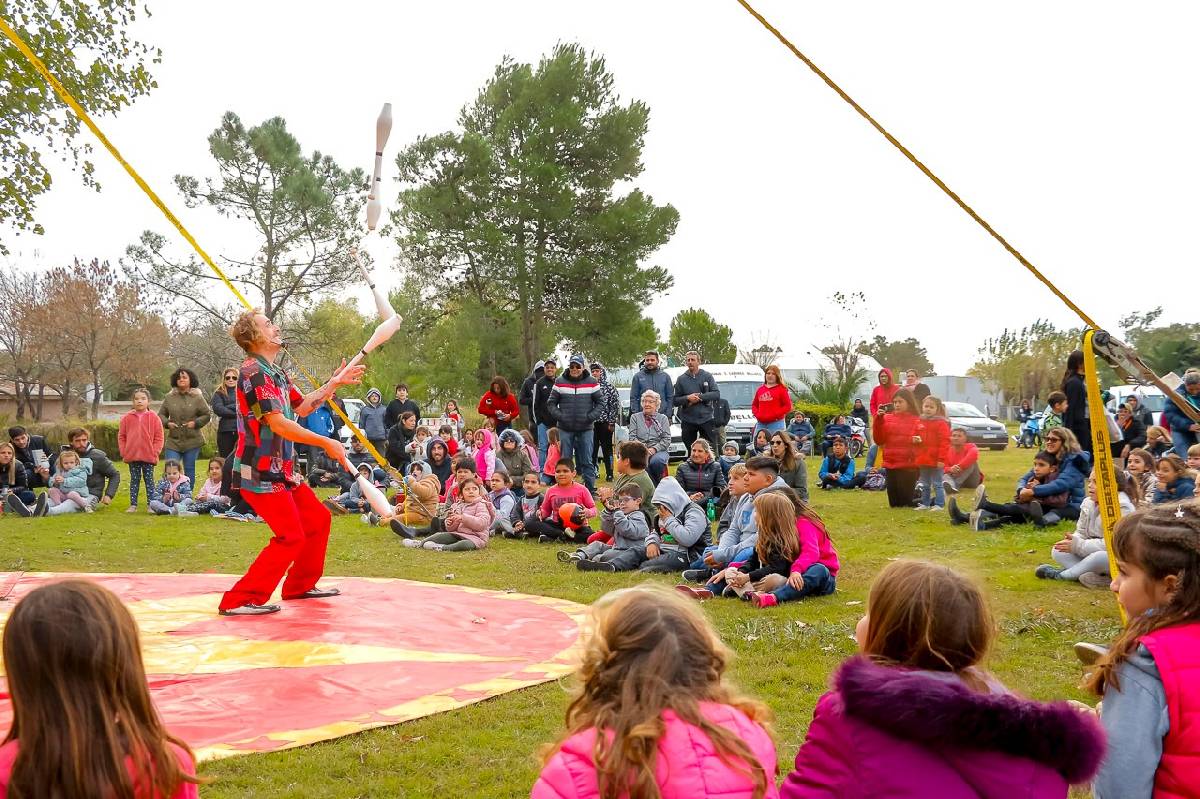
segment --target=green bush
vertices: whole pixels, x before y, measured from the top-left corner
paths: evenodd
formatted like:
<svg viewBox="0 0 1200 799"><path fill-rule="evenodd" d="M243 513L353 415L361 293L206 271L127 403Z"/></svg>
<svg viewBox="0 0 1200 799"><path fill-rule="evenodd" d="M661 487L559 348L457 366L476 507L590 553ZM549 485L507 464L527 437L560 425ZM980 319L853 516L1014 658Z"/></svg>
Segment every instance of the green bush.
<svg viewBox="0 0 1200 799"><path fill-rule="evenodd" d="M796 402L794 406L794 411L803 412L815 430L814 439L819 441L823 435L824 426L838 415L847 415L849 411L834 405L816 403L801 400Z"/></svg>
<svg viewBox="0 0 1200 799"><path fill-rule="evenodd" d="M9 418L0 419L0 424L5 432L2 440L7 440L7 427L20 423L30 434L44 436L51 447L56 447L69 443L67 435L72 428L83 427L89 431L92 445L98 449L102 450L113 460L120 460L118 441L119 422L103 420L62 419L52 422L23 421L19 423ZM200 458L208 458L216 453L216 423L212 422L201 429L205 442L201 449Z"/></svg>

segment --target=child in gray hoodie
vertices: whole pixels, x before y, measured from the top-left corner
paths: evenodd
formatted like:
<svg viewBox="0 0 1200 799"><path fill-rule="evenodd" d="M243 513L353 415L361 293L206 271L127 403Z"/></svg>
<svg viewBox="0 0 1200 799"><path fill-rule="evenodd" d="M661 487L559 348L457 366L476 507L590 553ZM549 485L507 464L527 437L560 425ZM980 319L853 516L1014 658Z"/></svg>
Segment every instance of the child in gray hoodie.
<svg viewBox="0 0 1200 799"><path fill-rule="evenodd" d="M658 511L658 516L646 539L646 560L640 566L641 572L666 573L683 571L697 557L701 554L710 541L710 528L705 510L692 501L676 479L672 477L665 477L659 484L654 493L652 502Z"/></svg>
<svg viewBox="0 0 1200 799"><path fill-rule="evenodd" d="M616 494L605 501L600 515L601 523L600 530L612 538L611 544L596 540L573 552L564 550L558 553L558 559L563 562L572 563L581 571L604 571L611 572L633 570L645 559L646 538L649 533L648 517L640 508L643 495L641 487L631 483L620 488Z"/></svg>

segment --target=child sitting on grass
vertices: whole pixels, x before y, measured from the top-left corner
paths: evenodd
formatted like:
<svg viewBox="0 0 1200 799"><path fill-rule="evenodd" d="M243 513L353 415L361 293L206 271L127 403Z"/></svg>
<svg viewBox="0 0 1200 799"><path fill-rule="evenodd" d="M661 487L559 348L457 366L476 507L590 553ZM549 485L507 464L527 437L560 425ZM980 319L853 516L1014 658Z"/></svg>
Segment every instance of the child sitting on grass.
<svg viewBox="0 0 1200 799"><path fill-rule="evenodd" d="M615 495L607 497L600 515L600 530L608 535L609 541L593 540L574 552L563 550L558 553L558 560L567 563L574 563L579 571L605 571L612 572L634 570L644 558L646 537L649 531L648 516L641 510L642 490L638 485L630 483L621 487Z"/></svg>
<svg viewBox="0 0 1200 799"><path fill-rule="evenodd" d="M586 487L576 482L576 471L574 461L569 458L557 459L554 471L555 484L546 491L538 513L532 518L527 518L524 525L527 536L538 535L538 543L552 543L559 540L566 540L584 543L591 531L587 523L598 514L593 499ZM568 503L575 506L567 519L563 519L559 509Z"/></svg>
<svg viewBox="0 0 1200 799"><path fill-rule="evenodd" d="M1200 647L1200 508L1194 502L1147 509L1122 518L1115 528L1112 541L1118 568L1112 587L1128 618L1128 625L1097 664L1086 686L1104 699L1100 716L1108 736L1109 753L1093 785L1095 799L1123 799L1127 797L1177 797L1196 796L1195 753L1200 751L1200 729L1194 724L1195 668Z"/></svg>
<svg viewBox="0 0 1200 799"><path fill-rule="evenodd" d="M731 470L734 466L745 463L740 454L737 442L733 440L727 440L722 447L722 453L719 460L719 464L724 478L727 484L728 482Z"/></svg>
<svg viewBox="0 0 1200 799"><path fill-rule="evenodd" d="M1055 456L1043 450L1038 452L1033 459L1033 466L1018 483L1017 491L1013 502L1004 504L990 502L982 485L976 492L976 509L968 516L959 511L955 498L951 498L948 507L952 524L970 523L972 529L978 531L990 530L1008 524L1040 521L1047 509L1063 508L1069 503L1069 496L1067 492L1052 495L1028 502L1019 501L1021 488L1034 488L1040 485L1048 485L1058 479L1057 460Z"/></svg>
<svg viewBox="0 0 1200 799"><path fill-rule="evenodd" d="M510 428L503 431L499 437L499 450L497 454L497 458L509 475L512 483L517 486L523 486L523 477L528 472L535 471L534 467L525 448L524 440L517 430ZM513 494L520 493L520 489L516 488Z"/></svg>
<svg viewBox="0 0 1200 799"><path fill-rule="evenodd" d="M143 665L138 629L128 610L112 592L91 581L68 579L38 587L17 603L3 631L3 661L14 718L0 752L0 797L154 797L164 799L195 799L198 795L193 756L185 743L168 732L152 702Z"/></svg>
<svg viewBox="0 0 1200 799"><path fill-rule="evenodd" d="M215 455L208 461L206 480L188 509L198 515L206 513L214 516L225 513L231 506L230 498L221 494L223 458Z"/></svg>
<svg viewBox="0 0 1200 799"><path fill-rule="evenodd" d="M1126 468L1133 477L1139 484L1141 500L1139 506L1146 506L1151 504L1157 485L1156 461L1153 455L1145 449L1132 449L1126 460Z"/></svg>
<svg viewBox="0 0 1200 799"><path fill-rule="evenodd" d="M1159 459L1157 466L1157 482L1153 497L1152 504L1157 505L1167 503L1174 503L1192 499L1195 494L1195 477L1188 469L1186 464L1180 456L1175 454L1168 454Z"/></svg>
<svg viewBox="0 0 1200 799"><path fill-rule="evenodd" d="M523 538L528 534L526 527L527 520L536 518L544 499L539 475L535 472L527 472L523 478L523 495L514 507L510 518L512 531L503 533L504 537Z"/></svg>
<svg viewBox="0 0 1200 799"><path fill-rule="evenodd" d="M363 513L369 510L369 505L364 497L362 489L357 480L350 485L349 490L324 500L323 505L335 515L344 515L348 513ZM357 466L358 475L368 481L372 481L373 469L370 464L362 463Z"/></svg>
<svg viewBox="0 0 1200 799"><path fill-rule="evenodd" d="M1081 713L1065 702L1045 703L1019 698L983 669L997 629L980 588L946 566L914 561L890 562L874 581L869 594L867 615L858 622L855 635L860 654L844 661L833 678L833 689L820 698L793 770L779 787L782 799L829 797L1067 797L1068 785L1086 783L1096 772L1105 751L1105 735L1093 715Z"/></svg>
<svg viewBox="0 0 1200 799"><path fill-rule="evenodd" d="M704 586L699 588L683 583L676 586L677 590L691 597L703 600L718 596L742 598L749 591L765 589L764 579L769 575L777 575L782 583L790 572L790 566L799 553L794 506L782 490L760 495L753 500L758 532L754 549L747 560L737 565L731 565L715 573Z"/></svg>
<svg viewBox="0 0 1200 799"><path fill-rule="evenodd" d="M792 502L795 514L795 528L799 541L799 554L791 564L786 578L777 574L769 574L751 591L746 592L742 597L759 608L774 607L780 603L802 599L811 596L826 596L836 591L836 579L840 566L838 555L822 519L816 511L791 490L779 492Z"/></svg>
<svg viewBox="0 0 1200 799"><path fill-rule="evenodd" d="M1053 545L1051 555L1059 566L1043 564L1034 571L1037 578L1077 581L1085 587L1097 589L1108 588L1111 582L1108 556L1104 539L1103 524L1097 499L1095 474L1087 482L1087 497L1082 504L1075 531ZM1118 500L1122 516L1135 512L1140 500L1140 485L1132 475L1118 469L1114 471L1115 483L1119 491Z"/></svg>
<svg viewBox="0 0 1200 799"><path fill-rule="evenodd" d="M827 490L840 488L851 489L856 486L855 477L855 460L849 457L845 439L838 437L834 442L822 461L819 471L819 488Z"/></svg>
<svg viewBox="0 0 1200 799"><path fill-rule="evenodd" d="M155 485L154 497L149 504L150 510L157 515L198 516L187 508L191 502L192 489L179 461L171 459L165 462L163 476ZM64 456L60 455L60 464Z"/></svg>
<svg viewBox="0 0 1200 799"><path fill-rule="evenodd" d="M495 509L487 498L479 481L473 477L468 477L459 484L461 498L452 505L445 520L445 532L438 532L422 540L406 539L402 542L405 547L449 552L472 551L484 548L488 542L495 517Z"/></svg>
<svg viewBox="0 0 1200 799"><path fill-rule="evenodd" d="M608 593L592 606L593 623L584 641L576 695L568 707L564 738L547 751L540 776L532 789L531 799L642 797L720 797L724 799L775 799L776 748L766 728L770 713L763 704L740 697L724 680L731 656L702 612L659 586L641 586Z"/></svg>
<svg viewBox="0 0 1200 799"><path fill-rule="evenodd" d="M379 517L373 512L367 514L367 523L387 525L398 535L411 538L420 533L428 534L431 525L439 510L439 497L440 483L435 474L424 473L413 464L410 474L405 477L403 502L395 506L391 515ZM410 535L404 534L407 529Z"/></svg>
<svg viewBox="0 0 1200 799"><path fill-rule="evenodd" d="M94 467L90 458L82 458L72 449L64 449L59 455L55 473L50 479L50 487L47 491L52 507L70 502L75 504L79 510L89 513L93 512L87 481Z"/></svg>
<svg viewBox="0 0 1200 799"><path fill-rule="evenodd" d="M1166 429L1157 425L1148 426L1146 433L1147 441L1145 448L1156 460L1171 452L1173 447L1170 435Z"/></svg>
<svg viewBox="0 0 1200 799"><path fill-rule="evenodd" d="M503 534L512 532L512 525L510 520L513 510L518 504L516 496L511 490L512 480L509 474L503 471L495 471L489 481L492 490L487 495L495 510L495 518L490 531L493 535L498 532Z"/></svg>
<svg viewBox="0 0 1200 799"><path fill-rule="evenodd" d="M1186 461L1187 467L1195 473L1200 472L1200 444L1195 444L1188 448Z"/></svg>

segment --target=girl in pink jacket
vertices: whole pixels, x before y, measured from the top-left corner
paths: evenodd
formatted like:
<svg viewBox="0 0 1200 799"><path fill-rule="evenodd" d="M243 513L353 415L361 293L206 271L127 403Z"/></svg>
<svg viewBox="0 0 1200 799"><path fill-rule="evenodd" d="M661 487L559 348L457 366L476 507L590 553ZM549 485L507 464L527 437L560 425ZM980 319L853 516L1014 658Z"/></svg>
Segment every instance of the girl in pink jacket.
<svg viewBox="0 0 1200 799"><path fill-rule="evenodd" d="M1065 702L1045 703L1018 698L981 668L995 635L995 625L979 586L944 566L914 560L888 563L871 586L867 615L857 625L856 636L861 654L844 662L835 673L833 690L819 699L805 740L796 757L795 768L780 787L783 799L827 799L831 797L935 797L939 799L1066 799L1069 784L1086 783L1096 772L1105 751L1105 735L1094 715L1084 715Z"/></svg>
<svg viewBox="0 0 1200 799"><path fill-rule="evenodd" d="M494 507L484 492L481 483L474 477L468 477L457 484L460 499L452 504L445 521L446 531L437 533L421 540L407 538L402 542L405 547L449 552L470 551L484 548L487 544L495 518Z"/></svg>
<svg viewBox="0 0 1200 799"><path fill-rule="evenodd" d="M543 770L531 793L531 799L637 799L654 796L663 799L777 799L775 746L765 726L769 712L763 704L739 696L722 680L730 655L697 605L660 586L646 585L608 593L594 604L592 632L584 647L577 694L567 710L565 738L547 752Z"/></svg>

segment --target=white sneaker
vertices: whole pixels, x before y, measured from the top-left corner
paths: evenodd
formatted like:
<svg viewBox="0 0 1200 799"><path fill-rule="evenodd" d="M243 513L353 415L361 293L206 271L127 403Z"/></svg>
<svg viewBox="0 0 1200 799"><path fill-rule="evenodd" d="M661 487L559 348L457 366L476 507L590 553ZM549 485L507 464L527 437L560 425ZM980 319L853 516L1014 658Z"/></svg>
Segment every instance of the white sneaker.
<svg viewBox="0 0 1200 799"><path fill-rule="evenodd" d="M408 548L414 548L418 549L422 548L422 543L424 542L414 539L402 539L402 545Z"/></svg>
<svg viewBox="0 0 1200 799"><path fill-rule="evenodd" d="M923 505L919 505L915 506L914 510L919 511L926 511L930 510L930 506Z"/></svg>
<svg viewBox="0 0 1200 799"><path fill-rule="evenodd" d="M929 510L936 512L940 512L944 511L944 506L940 505L934 505L930 506Z"/></svg>
<svg viewBox="0 0 1200 799"><path fill-rule="evenodd" d="M445 549L445 545L428 540L422 543L422 548L428 550L440 552Z"/></svg>
<svg viewBox="0 0 1200 799"><path fill-rule="evenodd" d="M958 488L949 480L943 480L943 484L944 492L949 495L958 493Z"/></svg>

